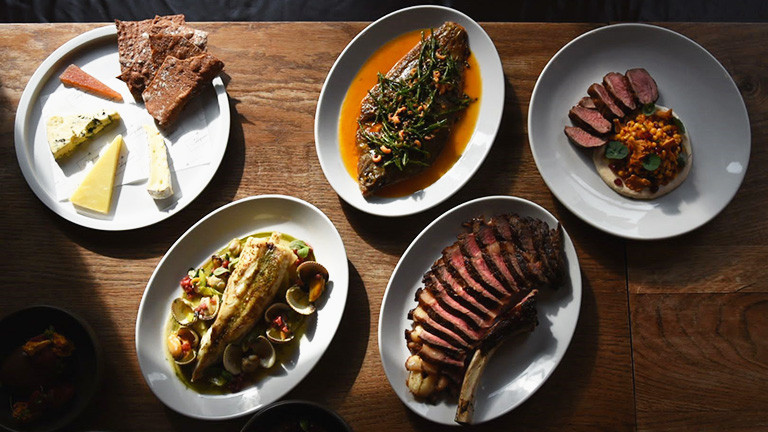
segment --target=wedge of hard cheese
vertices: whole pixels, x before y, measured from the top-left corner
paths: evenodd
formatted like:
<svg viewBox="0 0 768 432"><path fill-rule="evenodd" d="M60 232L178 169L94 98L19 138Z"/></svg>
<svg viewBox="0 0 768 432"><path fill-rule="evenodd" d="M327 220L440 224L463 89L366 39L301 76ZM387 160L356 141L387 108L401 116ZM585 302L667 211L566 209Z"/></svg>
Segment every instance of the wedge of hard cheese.
<svg viewBox="0 0 768 432"><path fill-rule="evenodd" d="M163 137L154 125L145 125L143 127L147 135L149 147L149 180L147 186L147 190L151 197L155 199L162 199L170 197L173 193L170 171L167 156L167 149Z"/></svg>
<svg viewBox="0 0 768 432"><path fill-rule="evenodd" d="M83 181L74 192L70 198L71 202L76 205L93 211L105 214L109 212L111 205L112 195L119 157L123 144L123 139L121 135L117 135L107 149L100 157L85 177Z"/></svg>
<svg viewBox="0 0 768 432"><path fill-rule="evenodd" d="M115 111L105 110L103 109L94 113L65 116L53 116L48 119L47 124L47 137L49 145L55 159L58 160L70 153L80 144L99 132L114 121L120 119L119 114Z"/></svg>

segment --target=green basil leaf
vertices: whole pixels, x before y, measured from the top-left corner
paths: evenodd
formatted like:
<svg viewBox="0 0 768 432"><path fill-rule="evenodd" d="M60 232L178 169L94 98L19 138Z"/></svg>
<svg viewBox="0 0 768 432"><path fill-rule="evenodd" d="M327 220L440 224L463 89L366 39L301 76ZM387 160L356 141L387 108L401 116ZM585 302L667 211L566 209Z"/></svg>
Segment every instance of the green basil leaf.
<svg viewBox="0 0 768 432"><path fill-rule="evenodd" d="M311 248L302 240L293 240L289 245L290 248L295 251L298 256L303 259L307 257Z"/></svg>
<svg viewBox="0 0 768 432"><path fill-rule="evenodd" d="M685 133L685 128L681 120L675 117L673 117L673 121L674 123L678 128L680 133Z"/></svg>
<svg viewBox="0 0 768 432"><path fill-rule="evenodd" d="M644 113L647 117L655 113L656 109L656 107L654 103L650 103L643 105L642 109L643 115Z"/></svg>
<svg viewBox="0 0 768 432"><path fill-rule="evenodd" d="M306 243L303 241L298 239L290 242L289 247L294 250L299 249L303 247L306 247Z"/></svg>
<svg viewBox="0 0 768 432"><path fill-rule="evenodd" d="M625 145L618 141L610 141L607 145L605 156L609 159L615 159L619 160L627 157L629 153L629 149Z"/></svg>
<svg viewBox="0 0 768 432"><path fill-rule="evenodd" d="M646 156L643 160L643 168L649 171L653 171L659 168L661 164L661 158L655 154L651 154Z"/></svg>

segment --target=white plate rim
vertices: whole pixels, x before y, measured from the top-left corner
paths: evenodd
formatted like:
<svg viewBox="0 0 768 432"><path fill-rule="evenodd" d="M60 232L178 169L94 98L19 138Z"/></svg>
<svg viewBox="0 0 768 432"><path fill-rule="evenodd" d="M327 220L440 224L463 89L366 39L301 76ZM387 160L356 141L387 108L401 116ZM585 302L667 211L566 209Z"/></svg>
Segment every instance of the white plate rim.
<svg viewBox="0 0 768 432"><path fill-rule="evenodd" d="M147 385L156 397L168 407L182 415L203 420L226 420L240 417L250 414L267 405L281 398L295 387L311 372L327 350L333 340L338 329L345 309L348 296L349 284L349 266L343 241L333 222L320 210L312 204L295 197L277 194L267 194L247 197L222 206L202 218L177 239L164 255L153 271L146 286L138 309L134 334L136 355L142 375ZM166 400L157 393L151 382L143 362L148 361L142 354L140 330L145 308L147 304L149 290L158 274L165 263L183 241L203 224L236 207L254 205L259 201L278 200L301 206L317 215L330 229L329 233L340 248L334 258L344 270L338 273L332 273L333 287L332 291L333 301L340 306L342 312L335 316L330 316L332 330L327 333L328 343L322 347L315 358L309 361L304 372L293 385L284 386L279 393L274 395L243 411L233 411L219 415L206 415L195 412L185 412L178 405ZM236 397L233 395L201 395L189 389L189 397L196 398L207 398ZM241 391L238 397L243 398L242 392L257 391L254 387ZM223 240L223 245L229 240ZM175 376L171 378L177 380Z"/></svg>
<svg viewBox="0 0 768 432"><path fill-rule="evenodd" d="M487 156L499 130L504 109L505 95L505 80L501 60L491 38L479 24L467 15L455 9L436 5L422 5L401 9L388 14L370 24L352 39L337 58L327 75L320 94L315 115L314 132L316 150L321 167L330 185L342 199L354 208L373 215L389 217L407 216L424 211L437 205L448 199L464 186L475 174ZM437 181L423 190L406 197L363 199L355 182L344 169L343 176L335 177L331 159L340 159L338 152L338 115L343 101L332 106L329 94L337 89L331 89L330 84L335 83L336 71L347 62L350 51L382 25L397 19L405 14L435 14L450 16L471 31L477 35L469 41L489 51L487 58L477 60L483 76L487 73L489 78L482 83L482 104L488 105L485 112L481 106L475 130L464 152L447 173ZM333 110L332 135L334 139L328 156L321 148L324 141L322 129L329 126L321 123L324 110ZM458 179L447 180L452 171L457 172L461 169L468 171ZM367 49L367 59L387 40ZM468 163L465 156L472 151L478 152L478 156ZM492 124L478 133L481 121ZM345 190L345 185L351 183L355 185L352 191ZM343 82L345 95L350 82ZM363 64L356 63L355 75ZM425 27L416 26L400 33Z"/></svg>
<svg viewBox="0 0 768 432"><path fill-rule="evenodd" d="M657 31L666 33L671 36L680 38L710 58L723 74L729 78L728 84L738 97L740 104L740 113L747 121L746 160L738 182L718 210L714 211L705 219L696 224L689 225L668 234L642 235L623 230L618 227L607 226L597 222L585 216L583 212L566 198L564 194L558 190L546 176L540 175L550 190L565 207L584 221L596 228L607 233L620 237L633 240L657 240L676 237L697 229L710 221L722 211L734 198L744 180L751 150L751 128L749 122L749 116L742 95L730 74L715 56L695 41L688 37L665 27L642 23L618 23L599 27L586 32L573 39L557 51L547 63L537 79L536 83L532 92L528 111L529 115L527 124L529 145L533 154L534 160L540 173L542 172L541 157L538 156L532 133L534 119L530 114L535 106L542 79L548 72L558 57L575 45L597 33L630 27L641 28L650 31Z"/></svg>
<svg viewBox="0 0 768 432"><path fill-rule="evenodd" d="M28 158L26 147L29 140L27 128L28 119L34 107L34 102L42 87L47 81L55 66L66 56L85 45L118 36L114 25L109 25L84 32L64 43L46 58L35 71L24 89L17 109L14 130L14 137L17 160L27 184L37 197L51 210L64 219L81 226L104 231L125 231L145 227L159 222L179 212L193 201L202 192L218 170L227 148L231 118L227 92L220 75L212 81L220 112L221 124L218 135L209 138L224 143L220 152L214 152L209 163L209 178L199 190L185 193L184 197L178 201L178 205L169 211L157 212L157 217L143 222L118 225L109 220L94 218L69 211L46 192L35 175L33 164Z"/></svg>
<svg viewBox="0 0 768 432"><path fill-rule="evenodd" d="M394 290L393 281L413 249L417 248L420 241L435 227L440 225L444 219L448 219L455 214L471 208L474 216L481 214L483 208L487 208L495 205L508 205L510 209L517 209L527 206L557 222L557 218L544 208L534 202L522 198L505 196L488 196L475 199L459 205L447 211L432 222L417 235L402 255L393 271L384 293L379 316L378 333L379 356L389 383L401 402L418 415L428 420L445 425L460 426L454 422L452 415L449 419L431 417L417 409L415 405L423 405L427 403L415 401L407 389L404 381L396 379L397 374L405 370L405 357L400 364L392 365L385 361L384 348L385 344L383 327L387 318L385 311L388 301ZM579 318L582 299L582 281L579 260L573 243L565 228L562 226L564 251L568 260L568 269L573 299L568 305L573 319L568 331L563 340L563 349L555 359L551 367L536 385L521 399L502 410L493 413L487 418L473 421L473 425L490 421L511 411L526 401L546 382L560 363L568 349L572 340ZM399 339L405 350L405 339L401 335ZM457 227L455 233L459 233L461 228Z"/></svg>

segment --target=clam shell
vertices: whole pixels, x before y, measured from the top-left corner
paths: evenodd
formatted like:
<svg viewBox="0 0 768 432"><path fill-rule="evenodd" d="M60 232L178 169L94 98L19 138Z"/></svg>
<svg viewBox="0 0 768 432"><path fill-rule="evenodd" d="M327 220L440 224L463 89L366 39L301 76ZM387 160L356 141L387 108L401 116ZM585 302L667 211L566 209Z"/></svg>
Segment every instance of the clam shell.
<svg viewBox="0 0 768 432"><path fill-rule="evenodd" d="M273 345L265 336L259 336L250 347L252 352L259 357L260 366L266 369L270 368L276 363L276 353Z"/></svg>
<svg viewBox="0 0 768 432"><path fill-rule="evenodd" d="M302 315L312 315L316 310L315 305L309 301L309 294L303 290L298 286L294 286L286 291L286 302L294 311Z"/></svg>
<svg viewBox="0 0 768 432"><path fill-rule="evenodd" d="M180 325L185 327L193 324L198 319L194 312L193 307L186 299L179 297L172 302L171 309L172 315L175 321Z"/></svg>
<svg viewBox="0 0 768 432"><path fill-rule="evenodd" d="M242 371L242 367L243 351L239 344L229 344L225 349L223 356L223 365L225 369L229 372L234 375L239 375Z"/></svg>

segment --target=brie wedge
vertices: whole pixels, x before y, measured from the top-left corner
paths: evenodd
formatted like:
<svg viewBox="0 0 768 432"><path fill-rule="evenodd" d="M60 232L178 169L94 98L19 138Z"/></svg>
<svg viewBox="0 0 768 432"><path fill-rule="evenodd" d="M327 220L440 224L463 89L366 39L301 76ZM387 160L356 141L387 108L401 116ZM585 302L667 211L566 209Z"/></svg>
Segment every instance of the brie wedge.
<svg viewBox="0 0 768 432"><path fill-rule="evenodd" d="M115 111L109 111L103 109L95 113L66 116L53 116L48 119L47 124L47 137L49 145L55 159L57 160L72 152L77 146L99 132L105 127L114 121L120 119L119 114Z"/></svg>
<svg viewBox="0 0 768 432"><path fill-rule="evenodd" d="M123 139L121 135L117 135L104 153L99 158L87 174L82 182L74 192L70 198L71 202L76 205L100 213L107 214L110 210L112 195L117 167L119 158L123 144Z"/></svg>
<svg viewBox="0 0 768 432"><path fill-rule="evenodd" d="M170 197L173 193L170 171L167 156L167 149L163 137L154 125L142 125L146 132L149 146L149 178L147 186L147 190L150 196L155 199L162 199Z"/></svg>

